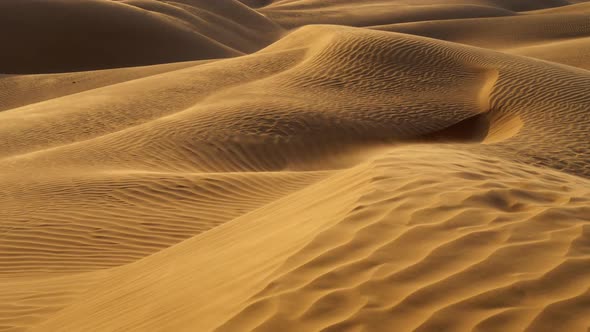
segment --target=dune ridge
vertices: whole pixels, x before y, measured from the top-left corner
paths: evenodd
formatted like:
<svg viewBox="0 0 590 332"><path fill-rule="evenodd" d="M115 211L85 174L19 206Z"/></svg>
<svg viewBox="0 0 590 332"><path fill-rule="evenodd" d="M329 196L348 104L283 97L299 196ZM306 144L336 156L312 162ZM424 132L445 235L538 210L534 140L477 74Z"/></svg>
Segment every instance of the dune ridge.
<svg viewBox="0 0 590 332"><path fill-rule="evenodd" d="M238 330L345 330L350 329L387 330L393 324L403 330L447 328L454 330L497 324L504 328L518 330L544 320L561 310L552 309L566 299L582 300L589 276L586 270L577 268L587 264L587 249L581 240L585 229L579 222L588 222L588 181L551 172L539 180L545 172L530 166L507 164L501 160L482 159L469 154L425 146L391 151L352 169L344 170L325 180L150 257L112 271L113 275L76 304L65 309L36 329L41 331L63 326L68 329L143 330L158 322L160 329L233 331ZM125 306L125 310L110 305L116 297L125 303L166 291L166 301L159 301L148 308ZM559 323L565 326L587 323L586 315L579 314ZM439 151L438 163L425 179L422 172L433 159L432 148ZM520 183L524 179L531 181L526 189L513 189L513 183ZM511 320L503 309L514 308ZM439 188L457 188L441 195ZM193 277L201 282L187 284ZM515 254L520 257L516 265L513 261ZM264 250L270 243L275 250ZM207 270L196 268L204 265L210 266ZM549 330L557 325L542 325ZM571 283L557 282L567 278ZM485 168L487 177L480 175ZM163 321L157 313L165 314Z"/></svg>
<svg viewBox="0 0 590 332"><path fill-rule="evenodd" d="M590 69L588 5L587 1L423 0L412 2L392 0L222 0L143 0L23 1L0 1L0 42L8 46L0 58L0 331L392 331L586 331L590 326L590 140Z"/></svg>

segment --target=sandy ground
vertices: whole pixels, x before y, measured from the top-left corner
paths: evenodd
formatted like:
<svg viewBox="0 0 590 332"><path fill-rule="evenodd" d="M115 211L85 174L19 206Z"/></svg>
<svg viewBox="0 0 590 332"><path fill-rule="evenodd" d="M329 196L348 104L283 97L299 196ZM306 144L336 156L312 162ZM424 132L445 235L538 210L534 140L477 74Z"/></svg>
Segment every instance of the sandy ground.
<svg viewBox="0 0 590 332"><path fill-rule="evenodd" d="M0 303L0 332L43 331L478 331L589 331L590 320L590 2L558 0L175 0L0 0Z"/></svg>

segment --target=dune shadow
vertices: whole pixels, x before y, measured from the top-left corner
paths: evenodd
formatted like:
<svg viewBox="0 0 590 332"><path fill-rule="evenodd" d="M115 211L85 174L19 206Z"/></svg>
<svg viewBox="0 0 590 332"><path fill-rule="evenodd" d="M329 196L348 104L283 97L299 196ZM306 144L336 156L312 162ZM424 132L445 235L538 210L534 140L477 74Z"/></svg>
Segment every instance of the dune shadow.
<svg viewBox="0 0 590 332"><path fill-rule="evenodd" d="M480 113L440 130L425 135L419 138L420 141L435 142L483 142L490 131L491 123L488 113Z"/></svg>

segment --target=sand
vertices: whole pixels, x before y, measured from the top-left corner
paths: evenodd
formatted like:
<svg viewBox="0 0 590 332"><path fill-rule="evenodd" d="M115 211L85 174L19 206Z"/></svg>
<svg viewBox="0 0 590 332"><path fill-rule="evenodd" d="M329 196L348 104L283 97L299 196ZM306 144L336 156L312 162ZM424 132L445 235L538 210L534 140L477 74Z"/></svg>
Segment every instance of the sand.
<svg viewBox="0 0 590 332"><path fill-rule="evenodd" d="M0 331L581 331L588 331L590 323L590 2L558 0L329 0L189 0L167 1L139 0L0 0L0 208Z"/></svg>

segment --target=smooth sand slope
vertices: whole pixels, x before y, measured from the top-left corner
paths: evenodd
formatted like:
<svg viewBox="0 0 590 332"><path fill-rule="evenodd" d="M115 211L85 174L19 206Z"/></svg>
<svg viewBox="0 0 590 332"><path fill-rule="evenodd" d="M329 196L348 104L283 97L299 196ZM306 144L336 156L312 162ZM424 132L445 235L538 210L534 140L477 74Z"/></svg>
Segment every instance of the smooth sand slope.
<svg viewBox="0 0 590 332"><path fill-rule="evenodd" d="M526 12L510 16L498 17L434 20L407 23L382 25L370 27L374 29L418 35L476 46L500 50L507 53L518 54L586 69L590 68L587 54L590 47L590 41L587 37L590 33L590 26L587 19L590 14L590 3L580 3L569 6Z"/></svg>
<svg viewBox="0 0 590 332"><path fill-rule="evenodd" d="M590 7L583 1L475 1L298 0L66 1L9 0L0 3L0 40L6 49L0 60L0 331L587 331L590 326L590 73Z"/></svg>
<svg viewBox="0 0 590 332"><path fill-rule="evenodd" d="M0 28L3 32L0 36L0 45L6 45L0 55L0 72L17 74L30 73L49 73L144 65L235 56L254 51L271 42L281 31L280 27L239 2L231 0L215 1L179 1L175 2L147 0L108 1L102 0L57 0L53 1L37 0L15 1L0 1Z"/></svg>

